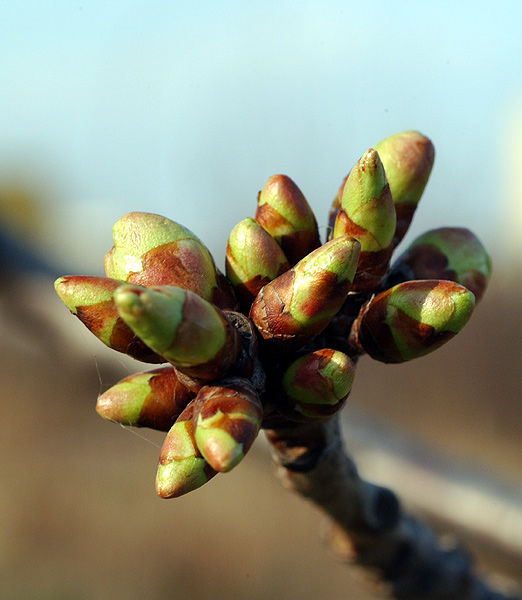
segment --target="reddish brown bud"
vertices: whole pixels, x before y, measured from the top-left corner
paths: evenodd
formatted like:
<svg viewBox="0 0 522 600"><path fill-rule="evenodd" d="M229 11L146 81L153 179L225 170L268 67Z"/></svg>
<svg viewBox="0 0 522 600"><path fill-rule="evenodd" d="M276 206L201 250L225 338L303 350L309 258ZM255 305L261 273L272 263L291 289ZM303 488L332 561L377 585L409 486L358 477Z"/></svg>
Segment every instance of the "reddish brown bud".
<svg viewBox="0 0 522 600"><path fill-rule="evenodd" d="M333 236L350 235L356 238L361 244L361 252L356 274L352 287L352 291L366 291L376 289L387 270L393 249L393 239L396 222L395 208L382 164L378 154L374 149L369 149L360 159L349 174L342 193L341 206L334 225Z"/></svg>
<svg viewBox="0 0 522 600"><path fill-rule="evenodd" d="M414 359L428 354L448 341L462 329L468 321L474 308L474 295L462 286L450 281L430 280L418 280L401 283L378 295L362 309L361 315L354 324L353 338L354 344L375 359L383 362L396 363Z"/></svg>
<svg viewBox="0 0 522 600"><path fill-rule="evenodd" d="M426 232L415 240L410 246L394 263L386 279L390 286L405 281L415 279L443 279L457 282L473 292L477 302L481 299L489 280L491 273L491 260L484 247L479 240L472 232L465 228L443 227Z"/></svg>
<svg viewBox="0 0 522 600"><path fill-rule="evenodd" d="M114 246L105 256L105 269L107 276L131 283L147 287L163 285L170 285L189 290L223 309L237 309L237 301L229 283L217 270L210 252L192 232L181 225L162 216L150 213L132 212L120 218L113 227Z"/></svg>
<svg viewBox="0 0 522 600"><path fill-rule="evenodd" d="M289 263L281 248L272 236L254 219L246 218L233 229L228 240L226 252L226 274L245 306L249 308L254 299L262 287L289 269Z"/></svg>
<svg viewBox="0 0 522 600"><path fill-rule="evenodd" d="M151 363L160 363L166 361L142 342L120 317L113 298L114 291L121 285L122 281L101 277L77 276L65 276L56 280L55 289L59 297L70 311L101 341L110 348L126 354L138 360Z"/></svg>
<svg viewBox="0 0 522 600"><path fill-rule="evenodd" d="M255 218L276 240L281 247L290 264L293 265L320 245L320 241L315 217L309 205L301 191L291 179L284 175L275 175L270 177L258 196L258 207L256 211Z"/></svg>
<svg viewBox="0 0 522 600"><path fill-rule="evenodd" d="M179 416L165 438L160 454L156 478L156 491L159 496L166 499L181 496L207 483L216 473L204 459L196 445L193 433L193 419L194 401L192 401Z"/></svg>
<svg viewBox="0 0 522 600"><path fill-rule="evenodd" d="M127 284L119 287L113 295L119 314L131 329L154 351L189 376L198 379L209 380L226 374L241 353L241 342L237 331L221 310L190 291L172 286L160 286L149 288Z"/></svg>
<svg viewBox="0 0 522 600"><path fill-rule="evenodd" d="M251 308L250 317L264 339L284 351L300 347L324 329L343 304L348 294L358 261L360 244L350 236L342 236L328 242L308 255L290 270L262 288Z"/></svg>
<svg viewBox="0 0 522 600"><path fill-rule="evenodd" d="M128 376L99 396L96 407L98 414L107 420L130 426L145 427L163 431L168 431L194 395L179 379L173 367L169 366L143 373L135 374Z"/></svg>
<svg viewBox="0 0 522 600"><path fill-rule="evenodd" d="M250 448L257 436L262 423L263 411L259 397L252 385L245 379L235 377L220 380L218 384L205 386L199 392L195 402L194 417L195 430L194 434L197 445L205 459L216 471L223 472L229 471L241 461Z"/></svg>
<svg viewBox="0 0 522 600"><path fill-rule="evenodd" d="M388 137L382 140L374 146L380 157L384 167L397 213L397 223L393 246L396 246L404 236L412 220L415 210L427 183L432 169L435 153L432 142L426 137L416 131L405 131Z"/></svg>
<svg viewBox="0 0 522 600"><path fill-rule="evenodd" d="M338 412L344 404L350 392L355 374L355 366L352 360L342 352L331 349L323 348L300 357L287 367L281 379L281 393L278 398L277 409L285 416L293 420L303 422L327 418Z"/></svg>

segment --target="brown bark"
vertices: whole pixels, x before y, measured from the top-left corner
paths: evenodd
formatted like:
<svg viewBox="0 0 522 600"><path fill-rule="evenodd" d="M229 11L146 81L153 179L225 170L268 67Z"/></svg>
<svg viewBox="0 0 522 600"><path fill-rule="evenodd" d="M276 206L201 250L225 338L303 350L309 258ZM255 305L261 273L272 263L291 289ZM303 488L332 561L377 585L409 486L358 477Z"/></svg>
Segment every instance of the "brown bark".
<svg viewBox="0 0 522 600"><path fill-rule="evenodd" d="M458 547L445 547L427 525L418 519L404 512L395 494L386 488L365 481L359 477L355 464L344 449L338 418L306 424L286 424L266 432L279 479L284 487L311 500L330 518L331 524L327 536L328 542L337 555L350 564L367 567L369 576L377 576L388 585L392 598L404 600L513 600L520 597L505 595L488 587L474 570L473 563L466 551Z"/></svg>

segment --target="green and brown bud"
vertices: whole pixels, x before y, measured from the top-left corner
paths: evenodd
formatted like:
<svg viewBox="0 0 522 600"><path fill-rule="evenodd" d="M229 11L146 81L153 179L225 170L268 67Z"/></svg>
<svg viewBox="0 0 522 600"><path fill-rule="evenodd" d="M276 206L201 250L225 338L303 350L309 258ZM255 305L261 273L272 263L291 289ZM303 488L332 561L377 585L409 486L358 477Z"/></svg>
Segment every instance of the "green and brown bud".
<svg viewBox="0 0 522 600"><path fill-rule="evenodd" d="M341 206L334 225L333 237L350 234L361 243L361 253L354 282L352 287L353 291L365 291L375 289L386 272L393 249L393 239L396 223L395 209L383 166L375 149L369 149L354 166L347 179L342 193Z"/></svg>
<svg viewBox="0 0 522 600"><path fill-rule="evenodd" d="M234 227L229 237L226 250L226 274L245 306L249 307L262 287L289 269L289 263L281 248L272 236L255 220L251 218L246 218Z"/></svg>
<svg viewBox="0 0 522 600"><path fill-rule="evenodd" d="M124 322L119 315L113 299L113 293L123 282L111 278L84 276L65 276L57 279L54 285L58 295L67 308L101 341L110 348L126 354L138 360L151 363L160 363L165 361L143 343Z"/></svg>
<svg viewBox="0 0 522 600"><path fill-rule="evenodd" d="M132 212L120 218L113 227L114 247L106 254L104 263L106 276L127 282L148 287L152 286L167 285L181 287L195 293L223 309L237 309L237 302L227 281L217 270L210 252L191 231L179 224L164 217L152 213Z"/></svg>
<svg viewBox="0 0 522 600"><path fill-rule="evenodd" d="M491 274L491 262L490 257L478 238L472 232L465 228L443 227L426 232L415 240L409 247L394 263L386 279L392 285L411 279L443 279L457 282L473 292L476 302L480 300L488 284Z"/></svg>
<svg viewBox="0 0 522 600"><path fill-rule="evenodd" d="M258 394L251 384L245 379L235 377L222 380L218 384L205 386L199 392L195 401L194 416L194 436L198 447L206 461L218 472L227 472L237 465L243 458L250 448L257 436L263 419L263 410Z"/></svg>
<svg viewBox="0 0 522 600"><path fill-rule="evenodd" d="M299 358L290 365L284 373L281 380L282 392L276 405L278 410L285 416L293 420L303 422L327 418L338 412L343 406L351 390L355 374L355 366L353 362L345 353L331 349L325 348L314 351Z"/></svg>
<svg viewBox="0 0 522 600"><path fill-rule="evenodd" d="M401 283L378 295L362 309L361 315L354 325L352 342L362 351L367 353L374 359L388 363L399 363L423 356L435 350L451 339L466 325L473 311L475 302L474 295L466 288L454 282L442 280L416 280Z"/></svg>
<svg viewBox="0 0 522 600"><path fill-rule="evenodd" d="M205 461L196 445L193 433L193 419L194 401L192 401L179 416L167 435L161 448L155 484L158 496L165 499L181 496L200 487L209 481L212 477L216 475L216 471Z"/></svg>
<svg viewBox="0 0 522 600"><path fill-rule="evenodd" d="M433 144L429 139L416 131L406 131L392 135L382 140L374 146L380 157L384 167L397 213L397 223L394 243L395 247L404 236L412 220L415 210L427 183L432 169L435 153Z"/></svg>
<svg viewBox="0 0 522 600"><path fill-rule="evenodd" d="M264 340L283 351L295 349L303 345L323 330L342 306L349 292L359 258L360 244L351 236L341 236L328 242L305 257L297 265L262 288L251 307L250 316Z"/></svg>
<svg viewBox="0 0 522 600"><path fill-rule="evenodd" d="M284 175L275 175L270 177L258 195L258 205L255 215L256 221L278 242L291 265L294 265L301 259L319 246L320 242L316 219L307 201L298 186L288 177Z"/></svg>
<svg viewBox="0 0 522 600"><path fill-rule="evenodd" d="M237 359L241 350L241 342L237 331L219 309L194 293L174 286L160 286L149 288L127 284L119 287L114 294L115 303L121 317L140 339L155 352L189 376L198 379L207 380L224 375Z"/></svg>
<svg viewBox="0 0 522 600"><path fill-rule="evenodd" d="M178 417L195 395L180 381L173 367L169 366L147 372L130 375L116 384L99 396L96 407L98 414L105 419L128 426L147 427L162 431L168 431L172 426Z"/></svg>

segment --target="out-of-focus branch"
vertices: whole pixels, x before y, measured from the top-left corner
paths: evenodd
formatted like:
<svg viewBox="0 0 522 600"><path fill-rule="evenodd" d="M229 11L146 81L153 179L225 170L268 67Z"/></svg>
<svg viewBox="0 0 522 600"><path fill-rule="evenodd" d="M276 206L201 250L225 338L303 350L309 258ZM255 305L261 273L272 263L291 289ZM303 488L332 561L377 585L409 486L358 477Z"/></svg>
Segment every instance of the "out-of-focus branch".
<svg viewBox="0 0 522 600"><path fill-rule="evenodd" d="M324 421L286 426L266 431L277 470L277 474L284 487L311 500L333 521L326 539L337 554L348 562L368 567L390 585L393 597L407 600L514 600L520 597L504 595L489 588L474 570L472 560L461 547L445 547L426 524L404 512L396 496L392 491L365 481L359 477L355 464L345 452L337 416Z"/></svg>

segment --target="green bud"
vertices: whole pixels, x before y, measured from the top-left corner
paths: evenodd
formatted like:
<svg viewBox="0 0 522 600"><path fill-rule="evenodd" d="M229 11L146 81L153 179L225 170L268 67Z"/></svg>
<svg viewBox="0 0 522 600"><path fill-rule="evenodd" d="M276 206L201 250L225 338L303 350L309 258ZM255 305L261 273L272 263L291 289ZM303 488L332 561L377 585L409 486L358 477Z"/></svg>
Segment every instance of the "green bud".
<svg viewBox="0 0 522 600"><path fill-rule="evenodd" d="M147 372L130 375L99 396L96 407L98 414L107 420L129 426L146 427L162 431L168 431L194 395L179 379L174 368L169 366Z"/></svg>
<svg viewBox="0 0 522 600"><path fill-rule="evenodd" d="M255 216L256 220L278 243L292 266L298 261L320 245L320 241L315 217L309 205L301 191L291 179L284 175L275 175L270 177L265 185L258 195L258 205Z"/></svg>
<svg viewBox="0 0 522 600"><path fill-rule="evenodd" d="M339 351L325 348L311 352L297 359L287 368L282 377L282 393L276 407L285 416L296 421L310 421L330 417L342 408L350 392L355 374L355 366L352 360L345 354Z"/></svg>
<svg viewBox="0 0 522 600"><path fill-rule="evenodd" d="M281 248L275 240L258 222L251 218L246 218L234 227L229 237L226 252L226 275L233 285L238 295L243 301L245 305L249 307L262 287L289 269L289 264Z"/></svg>
<svg viewBox="0 0 522 600"><path fill-rule="evenodd" d="M159 497L167 499L180 496L200 487L209 481L216 473L205 460L196 446L193 433L193 417L194 401L192 401L179 416L167 435L161 448L156 478L156 490Z"/></svg>
<svg viewBox="0 0 522 600"><path fill-rule="evenodd" d="M250 448L257 436L263 419L263 409L258 395L252 385L245 379L235 377L222 380L217 384L203 387L199 392L195 401L194 416L194 434L197 445L203 456L213 469L220 472L227 472L237 465L243 458Z"/></svg>
<svg viewBox="0 0 522 600"><path fill-rule="evenodd" d="M353 291L363 291L375 289L386 272L393 249L393 239L396 223L395 209L383 166L375 149L370 149L361 158L349 174L344 187L339 211L334 226L333 237L348 235L355 237L361 244L361 253L355 279L352 287Z"/></svg>
<svg viewBox="0 0 522 600"><path fill-rule="evenodd" d="M64 276L55 281L55 289L58 295L67 308L99 339L107 346L141 361L152 363L164 362L162 358L145 345L124 322L119 315L113 299L114 292L123 282L105 277L74 276Z"/></svg>
<svg viewBox="0 0 522 600"><path fill-rule="evenodd" d="M217 270L210 252L191 231L179 224L156 214L137 212L131 212L120 218L113 227L114 247L106 254L104 265L107 276L127 282L148 287L162 285L181 287L194 293L224 309L233 309L237 307L237 302L228 283Z"/></svg>
<svg viewBox="0 0 522 600"><path fill-rule="evenodd" d="M390 136L382 140L374 146L380 157L384 167L397 213L397 224L394 242L395 247L404 236L411 222L417 205L428 181L432 168L435 154L432 142L426 137L416 131L407 131Z"/></svg>
<svg viewBox="0 0 522 600"><path fill-rule="evenodd" d="M378 295L365 307L355 325L357 329L354 336L357 345L374 359L389 363L397 363L421 357L435 350L455 336L467 323L472 313L475 302L473 293L457 283L443 280L417 280L401 283Z"/></svg>
<svg viewBox="0 0 522 600"><path fill-rule="evenodd" d="M119 313L124 321L144 343L166 360L191 377L208 380L225 374L240 355L241 345L238 332L226 318L223 312L216 307L190 291L171 286L159 286L152 288L130 285L122 285L114 292L114 300Z"/></svg>
<svg viewBox="0 0 522 600"><path fill-rule="evenodd" d="M348 294L358 261L360 245L357 241L349 236L341 236L328 242L305 257L297 265L262 288L251 307L250 317L265 341L269 342L283 350L295 349L301 346L323 330L342 306Z"/></svg>
<svg viewBox="0 0 522 600"><path fill-rule="evenodd" d="M491 260L484 247L479 240L472 232L465 228L443 227L426 232L415 240L409 247L394 263L386 280L392 285L402 281L413 279L443 279L457 282L473 292L476 302L480 300L490 279L491 273Z"/></svg>

